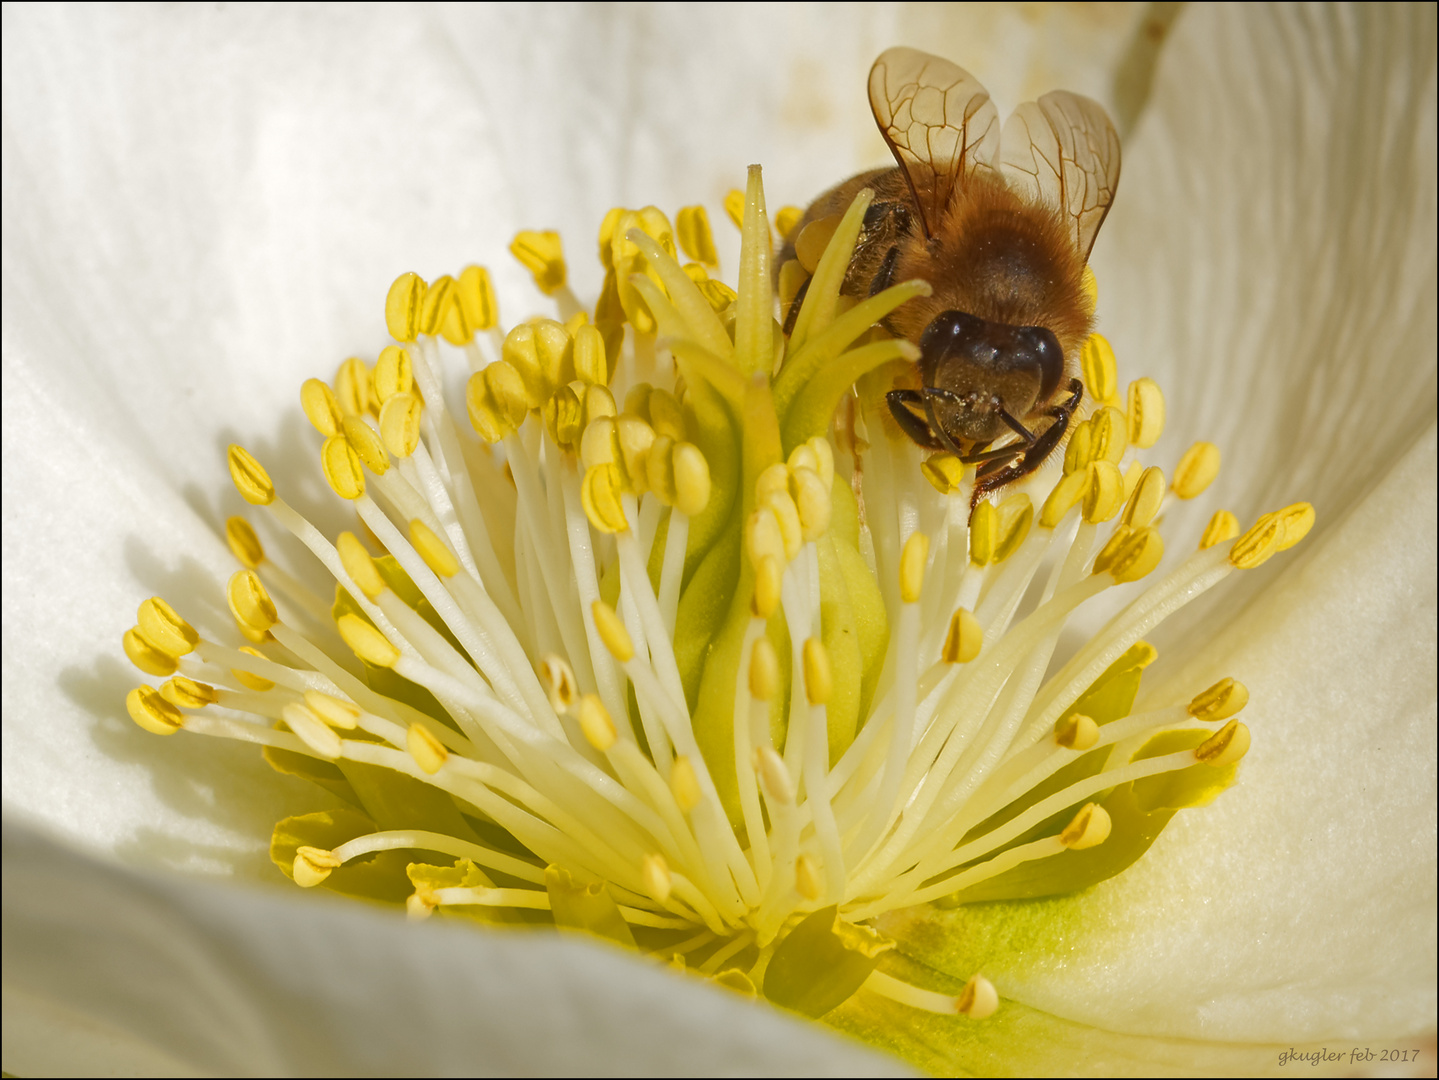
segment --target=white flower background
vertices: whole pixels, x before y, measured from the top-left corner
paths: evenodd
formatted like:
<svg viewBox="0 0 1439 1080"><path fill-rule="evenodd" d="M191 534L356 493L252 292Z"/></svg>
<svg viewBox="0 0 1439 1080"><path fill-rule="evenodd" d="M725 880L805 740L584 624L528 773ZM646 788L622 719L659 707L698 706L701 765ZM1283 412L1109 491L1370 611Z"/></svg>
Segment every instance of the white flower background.
<svg viewBox="0 0 1439 1080"><path fill-rule="evenodd" d="M897 1066L804 1024L588 943L423 925L281 888L265 849L275 819L317 807L314 791L272 773L251 750L206 739L149 737L124 716L123 693L138 681L118 645L140 599L160 593L207 631L223 631L224 517L240 508L224 471L224 445L242 440L330 533L343 512L322 495L296 393L302 379L383 345L382 300L394 275L490 264L510 324L543 302L505 248L518 228L560 228L582 298L600 285L592 238L609 206L707 204L731 272L738 243L718 205L752 160L764 163L769 204L796 203L885 156L863 98L867 65L887 45L914 44L972 69L1007 110L1058 85L1104 100L1126 130L1124 182L1095 252L1102 322L1127 379L1148 373L1165 388L1171 417L1158 462L1169 467L1196 437L1220 444L1227 467L1205 500L1173 511L1165 537L1186 544L1218 505L1244 520L1304 498L1319 520L1303 547L1223 587L1162 630L1148 693L1179 699L1227 673L1249 685L1255 744L1238 786L1205 811L1179 816L1140 865L1079 898L1089 929L1069 949L988 973L1005 996L1053 1018L1053 1046L1014 1050L1029 1069L1279 1071L1268 1047L1323 1042L1380 1047L1434 1030L1436 936L1436 101L1434 8L1184 9L1167 33L1139 7L870 5L682 8L641 6L469 9L13 8L3 10L4 1068L22 1075L114 1070L234 1073L883 1072Z"/></svg>

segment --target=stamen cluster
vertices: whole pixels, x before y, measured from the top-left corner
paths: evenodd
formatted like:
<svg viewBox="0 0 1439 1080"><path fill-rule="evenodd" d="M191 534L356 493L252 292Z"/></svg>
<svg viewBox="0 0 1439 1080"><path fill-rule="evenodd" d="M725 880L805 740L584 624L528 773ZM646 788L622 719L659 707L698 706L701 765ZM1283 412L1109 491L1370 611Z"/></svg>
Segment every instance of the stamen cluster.
<svg viewBox="0 0 1439 1080"><path fill-rule="evenodd" d="M1166 500L1198 496L1218 472L1218 449L1196 443L1170 479L1140 460L1164 430L1164 399L1152 380L1137 379L1121 404L1112 350L1095 334L1081 360L1093 412L1072 429L1059 475L1037 507L1026 489L970 507L975 471L949 454L926 457L896 429L881 395L916 349L876 325L928 285L907 281L856 304L839 293L868 199L859 197L825 244L790 335L775 320L770 233L757 168L727 207L744 233L737 291L708 276L717 261L704 209L611 211L599 236L606 285L592 313L571 294L558 236L522 233L512 248L559 310L502 332L488 273L477 266L430 283L405 273L385 301L390 343L372 364L347 359L330 385L312 378L300 390L327 483L356 509L356 528L331 540L282 499L266 467L234 445L229 470L241 497L308 549L329 577L323 593L276 563L247 519L231 518L226 536L241 565L226 593L243 646L204 638L161 598L146 600L124 646L133 663L165 684L131 691L128 711L148 731L190 731L258 743L273 766L323 785L347 806L280 822L271 852L292 880L490 922L541 922L594 933L815 1016L864 987L920 1008L987 1016L999 998L981 975L956 997L909 985L882 970L887 941L869 923L896 907L1069 893L1123 870L1177 809L1204 804L1230 783L1249 744L1245 687L1226 679L1184 705L1131 712L1155 624L1235 570L1253 568L1303 538L1314 517L1305 503L1266 516L1241 535L1233 515L1216 513L1195 550L1142 589L1094 637L1045 678L1068 617L1099 594L1152 576L1166 553L1159 529ZM462 395L445 393L455 359L469 367Z"/></svg>

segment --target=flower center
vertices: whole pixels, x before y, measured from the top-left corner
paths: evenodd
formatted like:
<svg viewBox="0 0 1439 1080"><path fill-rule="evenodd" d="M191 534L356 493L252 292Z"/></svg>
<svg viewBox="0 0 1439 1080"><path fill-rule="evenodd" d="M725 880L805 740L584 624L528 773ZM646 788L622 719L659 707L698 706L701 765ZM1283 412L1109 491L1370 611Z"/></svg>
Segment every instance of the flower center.
<svg viewBox="0 0 1439 1080"><path fill-rule="evenodd" d="M1177 809L1205 804L1232 782L1250 735L1237 719L1248 691L1227 679L1181 705L1132 711L1142 673L1156 653L1142 638L1162 619L1237 569L1251 568L1303 538L1314 517L1305 503L1266 516L1242 535L1232 515L1217 513L1194 552L1160 569L1164 502L1198 496L1218 471L1218 450L1196 443L1170 479L1141 459L1164 429L1164 398L1149 379L1133 382L1121 406L1112 351L1096 334L1081 356L1091 415L1075 425L1038 509L1028 489L971 505L976 471L949 453L925 457L899 430L883 399L918 351L875 325L929 285L906 281L858 303L839 294L868 200L862 195L808 259L812 276L787 334L775 319L768 226L757 168L734 214L744 236L736 291L707 276L715 254L704 209L611 211L600 232L606 284L592 313L575 301L555 234L521 234L512 248L565 320L535 319L502 333L488 274L476 266L427 284L412 273L397 278L384 307L392 338L373 366L348 359L331 385L311 378L300 391L329 487L355 507L357 528L330 540L281 498L266 468L237 445L228 460L239 494L311 552L330 579L320 592L278 564L247 520L231 518L226 536L242 565L226 592L244 647L203 637L160 598L145 601L124 646L140 670L169 681L130 693L129 712L147 731L200 733L259 743L272 766L326 787L343 805L279 823L271 854L295 881L493 923L541 922L597 934L816 1016L863 986L919 1008L987 1016L998 997L981 975L956 997L913 986L881 970L887 942L869 922L900 907L1070 893L1113 875L1138 858ZM1126 588L1129 602L1063 664L1053 664L1061 632L1078 609L1112 588ZM463 395L446 395L447 366L468 365Z"/></svg>

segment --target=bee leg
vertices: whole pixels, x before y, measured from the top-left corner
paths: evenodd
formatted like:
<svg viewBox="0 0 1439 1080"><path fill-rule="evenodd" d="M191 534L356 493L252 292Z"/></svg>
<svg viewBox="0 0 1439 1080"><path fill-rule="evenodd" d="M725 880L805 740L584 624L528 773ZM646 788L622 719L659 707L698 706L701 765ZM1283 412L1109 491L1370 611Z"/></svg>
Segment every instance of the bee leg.
<svg viewBox="0 0 1439 1080"><path fill-rule="evenodd" d="M886 254L878 270L870 283L868 295L874 297L892 285L900 247L896 246L891 247Z"/></svg>
<svg viewBox="0 0 1439 1080"><path fill-rule="evenodd" d="M1049 410L1048 415L1054 418L1054 422L1029 445L1018 462L981 477L977 480L971 502L973 507L987 494L1037 470L1058 445L1066 432L1074 410L1082 400L1083 388L1081 381L1075 379L1070 382L1071 397L1064 403Z"/></svg>
<svg viewBox="0 0 1439 1080"><path fill-rule="evenodd" d="M1004 408L1000 399L994 398L995 410L1004 423L1024 440L1026 446L1032 446L1036 441L1036 436L1030 431L1016 418Z"/></svg>
<svg viewBox="0 0 1439 1080"><path fill-rule="evenodd" d="M927 449L938 450L947 448L943 442L935 436L934 431L922 418L914 413L908 406L913 405L917 407L924 403L920 392L911 390L897 389L887 393L886 399L893 417L904 433L917 444Z"/></svg>
<svg viewBox="0 0 1439 1080"><path fill-rule="evenodd" d="M813 279L807 277L804 282L800 285L790 305L783 327L783 334L787 337L792 335L800 309L807 294L808 287Z"/></svg>

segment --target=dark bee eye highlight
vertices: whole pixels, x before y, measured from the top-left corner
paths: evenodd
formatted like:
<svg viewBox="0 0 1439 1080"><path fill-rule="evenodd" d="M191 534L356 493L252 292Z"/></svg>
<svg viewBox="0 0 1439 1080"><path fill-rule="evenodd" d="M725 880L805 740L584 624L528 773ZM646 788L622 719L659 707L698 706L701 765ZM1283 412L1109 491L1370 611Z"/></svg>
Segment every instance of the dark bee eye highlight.
<svg viewBox="0 0 1439 1080"><path fill-rule="evenodd" d="M1040 400L1047 401L1053 396L1064 374L1064 359L1063 352L1054 334L1044 327L1031 326L1020 328L1017 334L1026 351L1037 362L1041 375Z"/></svg>

